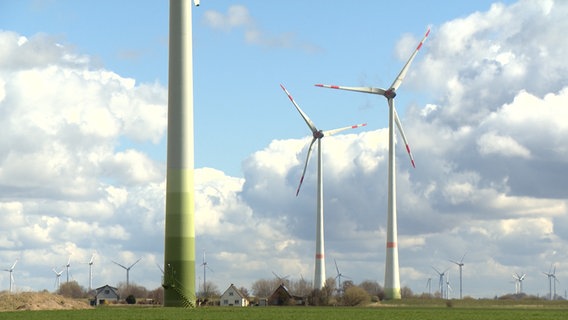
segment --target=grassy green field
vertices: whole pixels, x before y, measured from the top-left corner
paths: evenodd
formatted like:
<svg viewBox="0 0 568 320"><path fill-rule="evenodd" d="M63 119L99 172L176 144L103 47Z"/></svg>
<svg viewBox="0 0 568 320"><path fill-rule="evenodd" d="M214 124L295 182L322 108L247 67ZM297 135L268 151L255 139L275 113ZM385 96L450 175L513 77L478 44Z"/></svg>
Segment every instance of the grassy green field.
<svg viewBox="0 0 568 320"><path fill-rule="evenodd" d="M213 307L190 309L154 307L127 307L115 306L81 310L31 311L1 312L0 319L21 320L72 320L76 319L145 320L197 319L201 320L218 319L244 319L248 320L265 319L275 320L300 319L328 320L341 319L374 319L403 320L418 319L422 320L439 319L513 320L529 319L534 320L566 319L568 315L568 302L552 302L542 301L538 302L482 301L452 301L452 306L448 307L444 301L431 301L427 303L423 302L386 303L376 307L253 307L247 308Z"/></svg>

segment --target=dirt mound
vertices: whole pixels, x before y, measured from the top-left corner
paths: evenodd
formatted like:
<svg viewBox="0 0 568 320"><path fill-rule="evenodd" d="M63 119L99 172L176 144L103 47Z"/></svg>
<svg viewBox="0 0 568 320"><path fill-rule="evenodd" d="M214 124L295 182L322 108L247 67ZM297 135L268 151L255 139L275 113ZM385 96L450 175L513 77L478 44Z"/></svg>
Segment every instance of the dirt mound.
<svg viewBox="0 0 568 320"><path fill-rule="evenodd" d="M79 300L67 298L62 296L46 292L25 292L21 293L12 294L8 293L0 293L0 311L35 310L57 310L80 309L84 309L91 308L86 299Z"/></svg>

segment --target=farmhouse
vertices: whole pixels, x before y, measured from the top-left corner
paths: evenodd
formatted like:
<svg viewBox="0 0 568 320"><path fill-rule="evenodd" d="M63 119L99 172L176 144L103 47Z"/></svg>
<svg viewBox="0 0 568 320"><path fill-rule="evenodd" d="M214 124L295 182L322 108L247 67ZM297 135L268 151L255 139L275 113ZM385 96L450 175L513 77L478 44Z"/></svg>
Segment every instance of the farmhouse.
<svg viewBox="0 0 568 320"><path fill-rule="evenodd" d="M302 297L292 295L289 291L284 284L281 284L272 294L268 299L268 305L301 305L305 304L304 298Z"/></svg>
<svg viewBox="0 0 568 320"><path fill-rule="evenodd" d="M114 303L118 302L119 298L118 289L114 287L108 286L110 285L106 285L95 289L94 305L106 304L110 303Z"/></svg>
<svg viewBox="0 0 568 320"><path fill-rule="evenodd" d="M248 300L234 285L235 284L231 284L227 290L221 295L220 300L220 305L223 306L237 306L244 307L249 305L249 301Z"/></svg>

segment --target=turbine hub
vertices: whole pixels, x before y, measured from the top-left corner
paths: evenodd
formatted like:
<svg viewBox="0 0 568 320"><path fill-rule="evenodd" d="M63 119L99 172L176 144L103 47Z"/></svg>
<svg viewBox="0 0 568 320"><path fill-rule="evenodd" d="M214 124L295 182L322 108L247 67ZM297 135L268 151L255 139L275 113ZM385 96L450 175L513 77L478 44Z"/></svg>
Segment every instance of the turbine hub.
<svg viewBox="0 0 568 320"><path fill-rule="evenodd" d="M315 132L314 131L313 136L314 138L319 139L323 138L324 134L323 134L322 130L320 130Z"/></svg>
<svg viewBox="0 0 568 320"><path fill-rule="evenodd" d="M392 88L385 91L384 96L388 99L394 99L392 98L396 97L396 93L395 89Z"/></svg>

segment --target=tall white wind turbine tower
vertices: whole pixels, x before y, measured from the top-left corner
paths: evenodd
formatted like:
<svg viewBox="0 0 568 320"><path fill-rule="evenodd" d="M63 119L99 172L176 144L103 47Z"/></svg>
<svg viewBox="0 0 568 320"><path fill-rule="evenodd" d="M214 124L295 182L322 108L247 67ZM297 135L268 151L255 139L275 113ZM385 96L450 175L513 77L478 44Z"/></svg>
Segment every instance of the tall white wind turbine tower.
<svg viewBox="0 0 568 320"><path fill-rule="evenodd" d="M389 110L389 153L388 176L388 206L385 273L384 291L386 299L401 299L397 238L397 221L396 198L395 155L394 156L395 134L394 124L396 123L405 144L413 167L415 167L414 159L411 152L399 118L396 111L394 100L397 90L402 83L411 64L430 32L429 28L426 33L394 81L388 89L368 87L349 87L333 85L316 84L316 86L321 87L381 95L387 99Z"/></svg>
<svg viewBox="0 0 568 320"><path fill-rule="evenodd" d="M9 292L12 293L15 282L13 274L13 272L18 261L19 260L16 260L9 269L4 269L4 271L9 272L10 276L9 283Z"/></svg>
<svg viewBox="0 0 568 320"><path fill-rule="evenodd" d="M463 261L465 256L465 253L459 261L450 260L451 262L455 264L459 267L460 285L460 299L462 299L462 269L464 265Z"/></svg>
<svg viewBox="0 0 568 320"><path fill-rule="evenodd" d="M164 307L195 307L195 229L194 218L195 214L194 179L194 119L193 74L193 54L192 5L191 0L169 0L169 9L168 102L167 150L165 223L164 272L162 284L164 291ZM194 0L193 5L198 6L200 1Z"/></svg>
<svg viewBox="0 0 568 320"><path fill-rule="evenodd" d="M361 124L339 128L327 131L318 130L311 120L302 110L295 101L291 95L281 83L281 87L287 95L310 129L313 137L308 149L307 155L302 174L298 187L296 191L296 196L298 195L302 184L310 157L313 146L317 139L318 145L317 192L316 225L316 241L315 266L314 289L322 289L325 285L325 267L324 244L323 194L323 171L322 158L321 139L325 136L329 136L348 129L352 129L364 126L367 124Z"/></svg>
<svg viewBox="0 0 568 320"><path fill-rule="evenodd" d="M140 257L138 260L129 266L127 267L114 261L112 261L112 262L126 270L126 286L129 287L129 273L132 267L138 263L141 259Z"/></svg>

